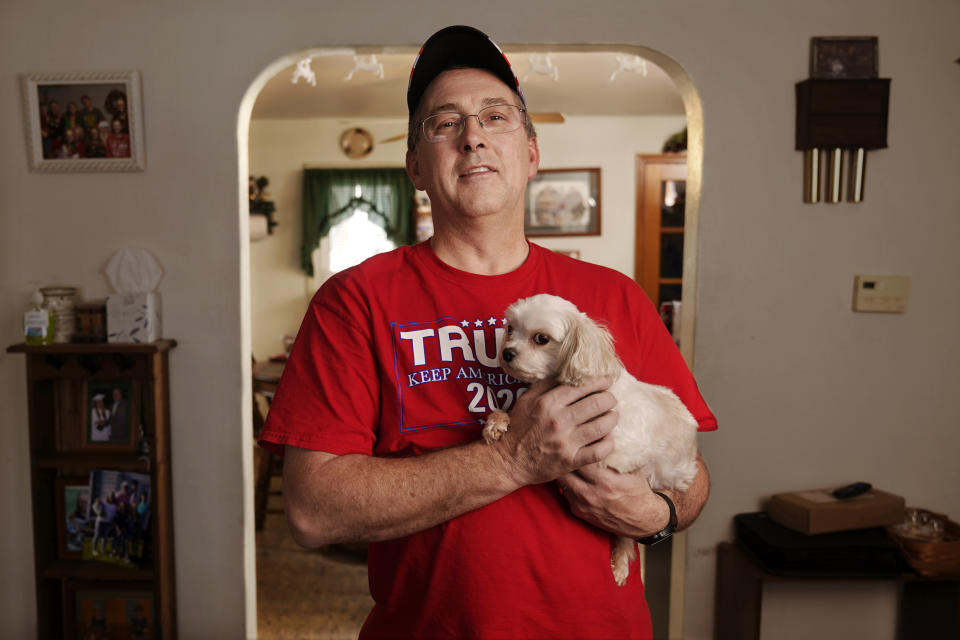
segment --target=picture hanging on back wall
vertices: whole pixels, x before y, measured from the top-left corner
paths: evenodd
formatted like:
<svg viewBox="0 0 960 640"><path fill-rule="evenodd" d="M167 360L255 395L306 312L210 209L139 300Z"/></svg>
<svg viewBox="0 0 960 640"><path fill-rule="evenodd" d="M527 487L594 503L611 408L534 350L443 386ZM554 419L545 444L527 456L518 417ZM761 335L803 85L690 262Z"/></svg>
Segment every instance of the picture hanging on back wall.
<svg viewBox="0 0 960 640"><path fill-rule="evenodd" d="M580 169L541 169L527 184L525 215L525 234L532 236L600 235L600 168L584 168Z"/></svg>
<svg viewBox="0 0 960 640"><path fill-rule="evenodd" d="M35 73L22 75L22 84L29 165L31 169L44 172L109 171L138 171L144 169L143 127L139 71L121 72L57 73Z"/></svg>

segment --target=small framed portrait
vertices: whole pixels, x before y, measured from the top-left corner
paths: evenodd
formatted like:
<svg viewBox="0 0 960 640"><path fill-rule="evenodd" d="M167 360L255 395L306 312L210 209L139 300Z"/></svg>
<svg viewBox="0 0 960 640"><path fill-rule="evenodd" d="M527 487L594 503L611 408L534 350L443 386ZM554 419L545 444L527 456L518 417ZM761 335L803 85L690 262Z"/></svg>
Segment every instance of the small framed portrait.
<svg viewBox="0 0 960 640"><path fill-rule="evenodd" d="M68 638L72 640L148 640L158 637L156 624L153 594L148 583L126 582L71 582L66 583L67 601L73 608Z"/></svg>
<svg viewBox="0 0 960 640"><path fill-rule="evenodd" d="M816 37L811 39L810 77L821 79L865 79L878 77L878 39L875 35L861 37Z"/></svg>
<svg viewBox="0 0 960 640"><path fill-rule="evenodd" d="M88 519L89 507L89 478L85 476L71 476L69 477L57 477L55 482L56 498L56 514L58 525L58 555L62 558L82 558L84 540L92 531L92 524Z"/></svg>
<svg viewBox="0 0 960 640"><path fill-rule="evenodd" d="M80 449L89 449L119 451L133 451L136 447L135 431L133 427L133 416L138 415L135 410L131 381L126 380L90 381L86 387L83 427L84 431Z"/></svg>
<svg viewBox="0 0 960 640"><path fill-rule="evenodd" d="M600 168L584 168L580 169L541 169L535 177L529 181L526 194L525 219L525 234L531 236L601 235Z"/></svg>
<svg viewBox="0 0 960 640"><path fill-rule="evenodd" d="M30 169L38 171L61 172L90 171L138 171L144 169L143 121L140 94L140 77L137 71L120 72L58 73L25 74L21 78Z"/></svg>

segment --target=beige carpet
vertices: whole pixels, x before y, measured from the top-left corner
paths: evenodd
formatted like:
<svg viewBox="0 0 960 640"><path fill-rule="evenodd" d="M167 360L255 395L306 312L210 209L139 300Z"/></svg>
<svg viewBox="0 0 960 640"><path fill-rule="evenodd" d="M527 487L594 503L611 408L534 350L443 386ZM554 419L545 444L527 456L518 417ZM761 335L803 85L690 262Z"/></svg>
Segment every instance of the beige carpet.
<svg viewBox="0 0 960 640"><path fill-rule="evenodd" d="M291 538L282 514L268 513L263 531L257 533L257 607L259 640L355 640L363 621L374 604L368 593L366 567L362 557L336 549L313 551L301 548ZM280 507L280 497L270 496L270 507Z"/></svg>

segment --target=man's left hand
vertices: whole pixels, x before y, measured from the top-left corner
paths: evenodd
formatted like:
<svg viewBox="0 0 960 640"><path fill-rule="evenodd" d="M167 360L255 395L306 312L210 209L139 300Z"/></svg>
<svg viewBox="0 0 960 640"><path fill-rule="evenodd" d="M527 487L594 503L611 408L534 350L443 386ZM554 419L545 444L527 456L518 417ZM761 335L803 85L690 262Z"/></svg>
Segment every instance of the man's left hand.
<svg viewBox="0 0 960 640"><path fill-rule="evenodd" d="M558 479L557 482L574 515L600 528L616 534L636 538L652 535L666 526L669 521L669 510L664 500L653 492L645 478L631 473L623 474L595 463L583 467Z"/></svg>

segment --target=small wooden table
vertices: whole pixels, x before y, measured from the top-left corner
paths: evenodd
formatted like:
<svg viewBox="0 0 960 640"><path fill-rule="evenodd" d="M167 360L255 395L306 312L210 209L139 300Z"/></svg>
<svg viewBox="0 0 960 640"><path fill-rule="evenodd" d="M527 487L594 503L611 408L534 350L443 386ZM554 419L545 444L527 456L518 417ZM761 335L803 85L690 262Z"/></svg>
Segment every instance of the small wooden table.
<svg viewBox="0 0 960 640"><path fill-rule="evenodd" d="M271 394L267 397L272 399L272 394L276 389L282 375L285 366L285 362L279 361L264 361L253 364L253 391L257 393Z"/></svg>

